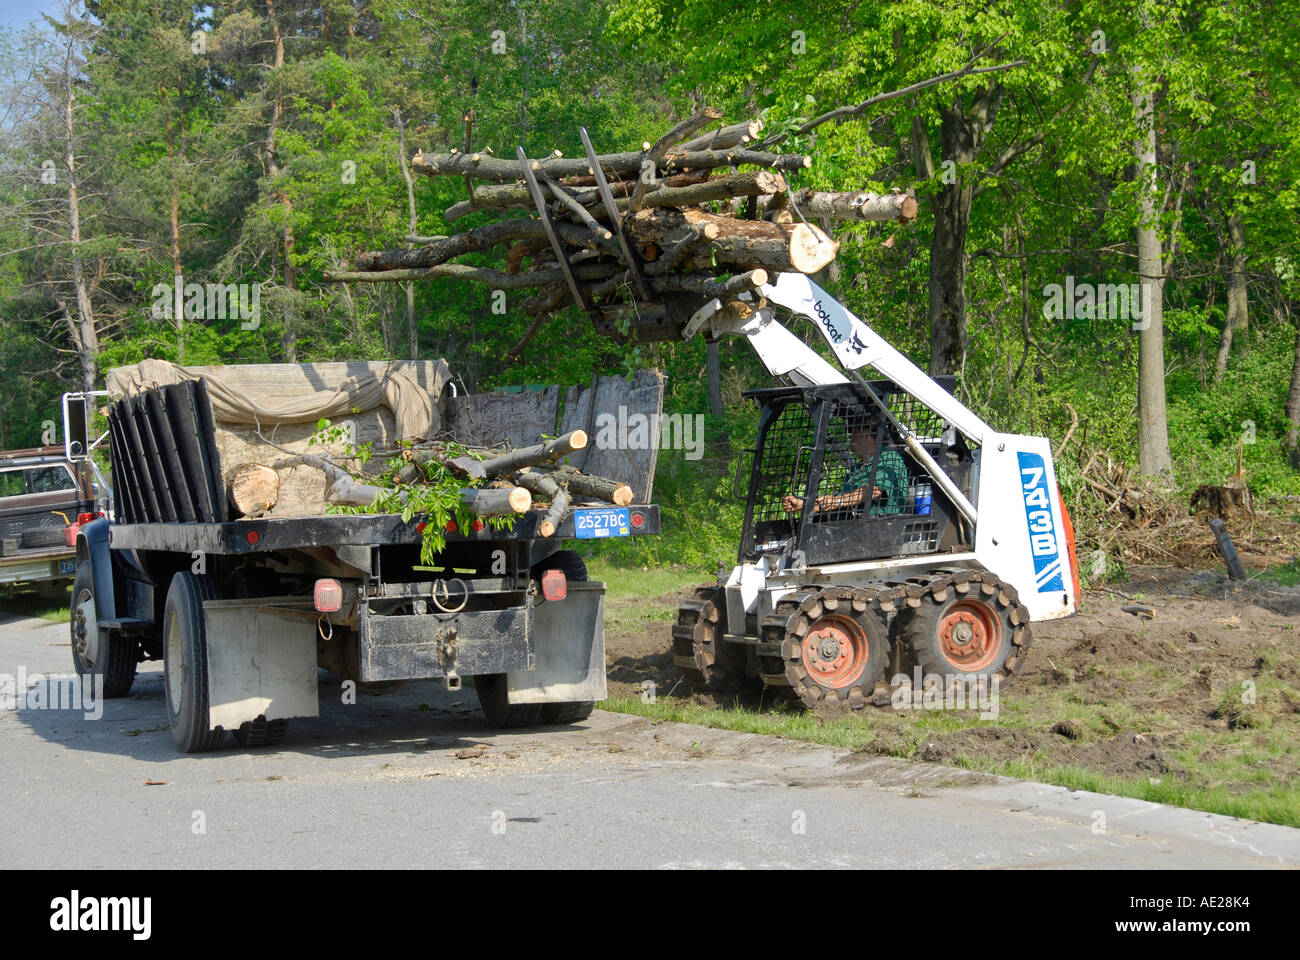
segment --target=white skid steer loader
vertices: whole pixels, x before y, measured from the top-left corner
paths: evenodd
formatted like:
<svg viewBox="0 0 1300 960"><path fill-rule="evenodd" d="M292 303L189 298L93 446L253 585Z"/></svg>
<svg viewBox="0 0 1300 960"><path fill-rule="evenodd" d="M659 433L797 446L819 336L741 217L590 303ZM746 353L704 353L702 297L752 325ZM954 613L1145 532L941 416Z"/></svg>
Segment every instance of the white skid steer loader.
<svg viewBox="0 0 1300 960"><path fill-rule="evenodd" d="M673 631L674 661L694 685L727 692L760 678L776 695L808 707L835 702L854 708L889 702L891 682L918 671L949 689L954 683L998 682L1021 671L1031 642L1030 623L1074 614L1080 591L1072 528L1058 489L1049 439L997 432L956 399L947 385L929 377L805 275L785 272L757 291L769 303L742 321L713 301L693 315L683 334L744 335L770 372L791 385L748 392L760 407L759 431L752 455L739 561L724 582L700 588L681 607ZM777 321L772 304L813 321L848 374L842 374ZM865 381L857 370L870 365L885 379Z"/></svg>

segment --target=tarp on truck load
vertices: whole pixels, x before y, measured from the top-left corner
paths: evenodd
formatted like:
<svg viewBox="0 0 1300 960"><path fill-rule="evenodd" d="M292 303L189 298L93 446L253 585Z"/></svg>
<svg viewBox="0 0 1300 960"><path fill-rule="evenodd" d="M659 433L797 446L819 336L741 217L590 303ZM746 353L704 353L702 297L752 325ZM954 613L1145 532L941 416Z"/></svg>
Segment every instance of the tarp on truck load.
<svg viewBox="0 0 1300 960"><path fill-rule="evenodd" d="M308 364L261 364L181 367L166 361L150 360L108 371L107 388L113 402L164 386L202 379L211 402L215 441L222 478L229 478L242 463L269 464L299 454L329 454L341 461L351 445L372 444L372 451L393 450L399 440L444 438L479 447L521 446L581 428L597 441L573 456L571 463L588 474L618 478L633 488L635 503L650 503L658 446L654 443L601 442L603 420L657 423L662 410L664 378L657 370L640 370L630 379L614 376L598 377L588 386L453 396L445 389L452 375L446 361L336 362ZM274 518L320 515L326 511L326 477L312 466L279 469L278 500L264 516ZM316 426L322 417L346 432L347 440L325 440ZM376 474L384 468L378 456L365 466L354 465L359 473Z"/></svg>

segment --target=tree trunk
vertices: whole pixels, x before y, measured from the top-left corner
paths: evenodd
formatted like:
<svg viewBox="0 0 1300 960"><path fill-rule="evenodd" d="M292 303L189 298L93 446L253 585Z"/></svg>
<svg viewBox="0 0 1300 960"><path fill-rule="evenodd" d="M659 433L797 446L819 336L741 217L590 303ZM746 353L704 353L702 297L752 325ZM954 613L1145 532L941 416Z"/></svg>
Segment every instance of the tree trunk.
<svg viewBox="0 0 1300 960"><path fill-rule="evenodd" d="M1221 336L1215 363L1213 382L1218 385L1224 375L1236 332L1248 330L1248 304L1244 231L1243 219L1241 213L1234 213L1227 219L1230 245L1227 285L1225 324Z"/></svg>
<svg viewBox="0 0 1300 960"><path fill-rule="evenodd" d="M292 223L293 209L292 202L287 193L278 182L282 172L276 153L276 138L282 115L282 102L277 96L272 103L272 113L265 142L268 170L276 187L278 199L284 211L285 220L282 232L284 259L284 280L286 289L296 291L296 273L292 260L294 252L294 237ZM266 0L269 21L272 29L273 55L273 69L277 70L284 65L284 39L278 24L274 0ZM292 301L286 314L282 345L286 361L292 363L297 361L296 342Z"/></svg>
<svg viewBox="0 0 1300 960"><path fill-rule="evenodd" d="M1139 415L1139 469L1141 474L1172 481L1172 463L1168 436L1164 371L1162 288L1164 273L1156 212L1158 191L1155 116L1151 88L1141 70L1134 70L1132 96L1136 127L1134 152L1139 178L1138 201L1140 220L1137 228L1138 266L1144 305L1139 333L1138 411Z"/></svg>
<svg viewBox="0 0 1300 960"><path fill-rule="evenodd" d="M75 322L67 318L80 365L83 391L94 390L96 375L96 361L99 349L89 285L80 251L81 235L79 194L75 153L74 114L76 94L76 78L70 61L65 63L64 139L65 157L68 184L69 232L71 252L71 264L78 316ZM70 54L73 40L70 36L67 40Z"/></svg>
<svg viewBox="0 0 1300 960"><path fill-rule="evenodd" d="M412 177L405 157L404 122L397 111L396 119L399 133L398 148L398 158L405 183L408 203L408 222L410 235L416 235L418 225ZM408 330L410 358L414 360L418 359L418 338L415 311L415 291L413 282L409 281L405 284L406 302L406 314ZM407 249L412 249L413 245L409 244Z"/></svg>
<svg viewBox="0 0 1300 960"><path fill-rule="evenodd" d="M931 375L950 375L960 371L964 364L966 340L966 306L965 285L967 266L965 246L974 192L974 182L957 171L950 182L941 187L934 201L934 224L929 267L929 317L931 333L931 354L928 367ZM969 110L965 110L960 96L949 106L941 107L940 138L943 162L953 161L958 168L974 160L992 124L1001 96L1001 88L994 83L977 94Z"/></svg>
<svg viewBox="0 0 1300 960"><path fill-rule="evenodd" d="M1298 329L1295 350L1295 357L1288 395L1284 411L1288 426L1286 438L1286 448L1292 467L1300 471L1300 329Z"/></svg>
<svg viewBox="0 0 1300 960"><path fill-rule="evenodd" d="M721 386L720 353L718 342L713 341L706 344L706 361L708 400L711 414L715 417L721 417L724 413L723 399Z"/></svg>

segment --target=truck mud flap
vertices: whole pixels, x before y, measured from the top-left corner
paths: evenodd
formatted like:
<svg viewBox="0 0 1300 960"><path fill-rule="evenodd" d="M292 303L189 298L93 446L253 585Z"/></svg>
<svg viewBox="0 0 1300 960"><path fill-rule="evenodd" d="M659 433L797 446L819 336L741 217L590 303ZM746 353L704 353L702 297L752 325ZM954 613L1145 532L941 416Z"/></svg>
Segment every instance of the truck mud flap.
<svg viewBox="0 0 1300 960"><path fill-rule="evenodd" d="M317 677L316 621L263 604L252 605L246 600L204 602L207 643L210 725L236 731L242 723L264 715L268 720L319 716Z"/></svg>
<svg viewBox="0 0 1300 960"><path fill-rule="evenodd" d="M467 676L532 670L534 664L530 632L531 607L516 607L502 610L470 611L454 614L404 615L396 616L370 615L363 609L358 622L360 671L362 682L445 677L451 674Z"/></svg>
<svg viewBox="0 0 1300 960"><path fill-rule="evenodd" d="M570 581L567 585L567 597L561 601L540 603L533 610L533 641L535 668L529 672L511 672L507 678L510 703L562 702L590 702L605 699L607 694L604 656L603 603L605 588L604 583Z"/></svg>

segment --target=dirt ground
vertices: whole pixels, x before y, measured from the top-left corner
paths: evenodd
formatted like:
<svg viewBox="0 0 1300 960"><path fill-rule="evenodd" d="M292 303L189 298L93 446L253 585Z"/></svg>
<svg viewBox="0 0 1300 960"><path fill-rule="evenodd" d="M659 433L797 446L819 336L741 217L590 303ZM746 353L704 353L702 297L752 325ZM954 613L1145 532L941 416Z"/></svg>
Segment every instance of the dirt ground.
<svg viewBox="0 0 1300 960"><path fill-rule="evenodd" d="M1300 589L1257 579L1234 583L1212 571L1129 567L1130 582L1087 591L1080 614L1067 620L1034 624L1034 641L1025 672L1002 688L998 718L980 720L974 711L909 711L869 707L855 718L869 730L862 751L964 765L998 764L1079 768L1098 775L1157 783L1166 778L1194 789L1222 789L1232 793L1294 783L1300 776ZM675 667L668 649L672 613L681 595L669 594L654 599L612 600L606 636L610 697L640 696L643 681L654 681L659 696L709 707L764 709L758 694L722 697L692 692ZM1134 604L1151 608L1149 617L1120 609Z"/></svg>

